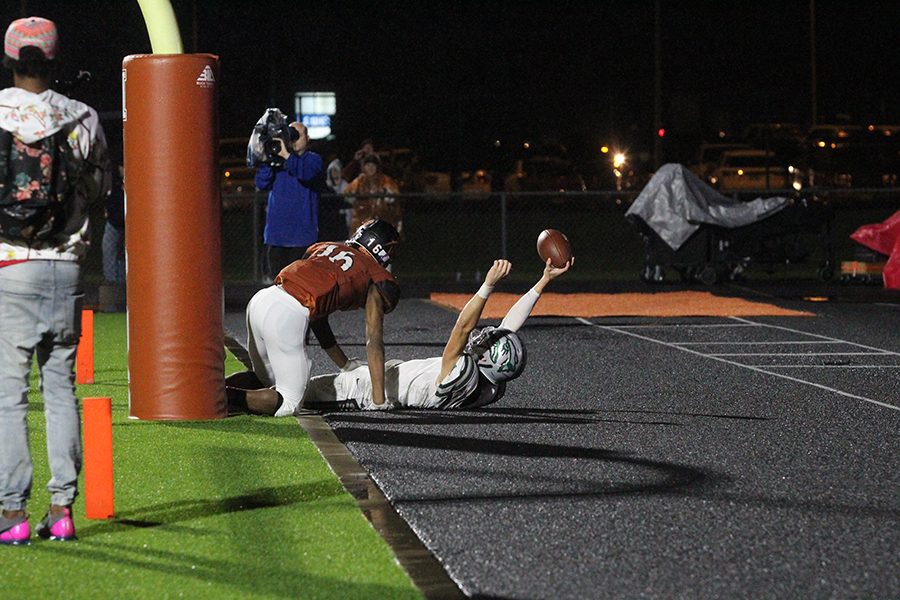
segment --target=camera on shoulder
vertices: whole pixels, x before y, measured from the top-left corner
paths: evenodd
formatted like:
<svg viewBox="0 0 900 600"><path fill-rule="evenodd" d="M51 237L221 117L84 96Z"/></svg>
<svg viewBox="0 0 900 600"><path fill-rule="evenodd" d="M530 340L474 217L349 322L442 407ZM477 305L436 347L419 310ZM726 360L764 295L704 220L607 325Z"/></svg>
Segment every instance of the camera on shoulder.
<svg viewBox="0 0 900 600"><path fill-rule="evenodd" d="M285 160L278 154L281 150L281 141L289 152L293 144L299 137L299 133L295 128L291 127L287 118L278 108L268 108L264 114L255 125L248 146L247 165L253 167L263 164L267 164L271 166L281 166Z"/></svg>

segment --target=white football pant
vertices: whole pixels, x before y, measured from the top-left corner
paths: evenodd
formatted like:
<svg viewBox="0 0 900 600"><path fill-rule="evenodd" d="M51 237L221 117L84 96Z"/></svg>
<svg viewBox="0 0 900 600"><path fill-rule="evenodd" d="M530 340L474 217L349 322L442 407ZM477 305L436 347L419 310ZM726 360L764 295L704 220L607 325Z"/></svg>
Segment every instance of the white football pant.
<svg viewBox="0 0 900 600"><path fill-rule="evenodd" d="M274 386L283 399L283 403L274 416L292 415L298 407L309 382L311 366L305 343L309 324L309 310L278 285L272 285L257 292L247 305L248 352L250 356L253 370L265 386Z"/></svg>

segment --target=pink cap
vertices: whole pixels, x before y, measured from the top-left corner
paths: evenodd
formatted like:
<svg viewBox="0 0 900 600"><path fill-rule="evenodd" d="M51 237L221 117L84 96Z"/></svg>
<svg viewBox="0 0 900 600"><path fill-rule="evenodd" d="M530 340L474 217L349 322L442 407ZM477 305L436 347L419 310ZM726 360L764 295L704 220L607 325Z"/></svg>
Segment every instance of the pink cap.
<svg viewBox="0 0 900 600"><path fill-rule="evenodd" d="M20 57L20 50L25 47L35 47L41 50L46 59L51 60L55 58L58 46L58 35L56 27L52 21L38 17L29 17L16 20L11 23L6 31L4 49L6 56L18 61Z"/></svg>

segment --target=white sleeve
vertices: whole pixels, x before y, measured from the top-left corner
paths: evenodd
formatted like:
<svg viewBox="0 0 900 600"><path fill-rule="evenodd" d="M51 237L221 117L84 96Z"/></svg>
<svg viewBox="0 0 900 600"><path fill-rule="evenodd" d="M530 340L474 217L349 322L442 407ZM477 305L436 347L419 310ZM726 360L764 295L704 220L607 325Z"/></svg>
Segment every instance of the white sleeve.
<svg viewBox="0 0 900 600"><path fill-rule="evenodd" d="M504 318L500 325L500 329L506 329L514 332L518 331L530 314L533 308L541 295L532 288L517 301L510 309Z"/></svg>

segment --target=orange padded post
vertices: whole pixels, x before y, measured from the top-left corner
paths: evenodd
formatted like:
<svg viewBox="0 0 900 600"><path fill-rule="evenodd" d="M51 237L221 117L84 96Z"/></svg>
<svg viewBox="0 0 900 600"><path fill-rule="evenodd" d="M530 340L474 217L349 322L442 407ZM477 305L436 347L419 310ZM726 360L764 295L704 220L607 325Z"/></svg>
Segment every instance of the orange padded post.
<svg viewBox="0 0 900 600"><path fill-rule="evenodd" d="M76 355L76 384L94 384L94 314L93 310L83 309L81 317L81 334L77 348Z"/></svg>
<svg viewBox="0 0 900 600"><path fill-rule="evenodd" d="M114 517L114 491L113 468L112 435L111 397L93 397L83 399L84 431L84 490L87 519L107 519Z"/></svg>
<svg viewBox="0 0 900 600"><path fill-rule="evenodd" d="M221 226L218 172L218 120L217 107L218 57L206 54L130 55L123 60L123 125L126 210L129 413L134 418L157 420L213 419L225 417L223 303L221 255Z"/></svg>

